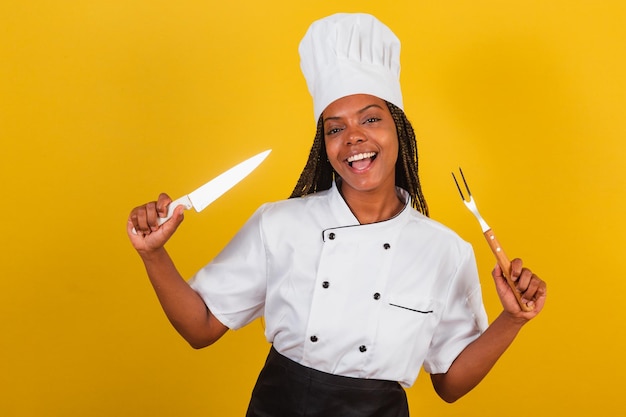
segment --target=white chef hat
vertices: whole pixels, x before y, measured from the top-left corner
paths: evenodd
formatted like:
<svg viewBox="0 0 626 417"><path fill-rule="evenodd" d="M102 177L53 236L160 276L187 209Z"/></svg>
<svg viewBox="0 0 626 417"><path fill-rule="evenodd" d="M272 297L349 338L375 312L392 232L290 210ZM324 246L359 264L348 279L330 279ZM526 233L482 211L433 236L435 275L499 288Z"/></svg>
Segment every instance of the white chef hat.
<svg viewBox="0 0 626 417"><path fill-rule="evenodd" d="M327 106L339 98L354 94L369 94L390 102L403 109L402 95L399 81L400 65L400 41L390 29L372 15L358 13L354 14L338 13L316 21L310 26L299 46L302 70L314 102L314 113L316 121Z"/></svg>

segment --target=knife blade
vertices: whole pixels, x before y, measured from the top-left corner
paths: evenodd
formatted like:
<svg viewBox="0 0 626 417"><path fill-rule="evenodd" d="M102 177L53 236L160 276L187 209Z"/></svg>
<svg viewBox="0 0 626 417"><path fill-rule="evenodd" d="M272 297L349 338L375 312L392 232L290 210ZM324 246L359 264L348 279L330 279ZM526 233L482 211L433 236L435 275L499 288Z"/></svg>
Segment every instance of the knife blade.
<svg viewBox="0 0 626 417"><path fill-rule="evenodd" d="M194 208L198 213L204 209L248 175L262 163L271 151L271 149L260 153L238 164L219 175L190 193L179 198L173 201L169 204L167 216L158 219L158 224L161 225L171 218L176 208L181 205L188 209Z"/></svg>

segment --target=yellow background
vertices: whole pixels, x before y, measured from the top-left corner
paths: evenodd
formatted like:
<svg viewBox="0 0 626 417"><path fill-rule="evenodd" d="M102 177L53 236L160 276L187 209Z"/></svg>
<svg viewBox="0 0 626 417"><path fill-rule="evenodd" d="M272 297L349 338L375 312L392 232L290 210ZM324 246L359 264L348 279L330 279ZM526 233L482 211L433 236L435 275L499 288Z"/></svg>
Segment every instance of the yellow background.
<svg viewBox="0 0 626 417"><path fill-rule="evenodd" d="M527 326L484 382L460 402L449 406L435 396L425 373L408 392L413 416L485 416L626 415L623 402L624 338L626 162L626 7L622 1L531 0L425 1L238 1L2 0L0 11L0 172L2 196L0 238L0 416L242 416L268 348L259 322L227 335L212 348L194 352L174 331L164 317L125 232L126 215L136 205L155 198L161 190L178 197L246 157L272 147L271 157L250 177L199 215L191 211L169 247L183 275L189 276L215 255L259 204L288 196L303 166L314 134L312 107L298 64L297 44L312 20L339 11L370 11L391 26L403 42L402 75L406 110L419 136L421 175L432 214L475 245L490 318L500 312L489 274L494 261L471 214L464 208L449 173L462 165L480 209L511 256L519 256L549 283L550 298L543 315Z"/></svg>

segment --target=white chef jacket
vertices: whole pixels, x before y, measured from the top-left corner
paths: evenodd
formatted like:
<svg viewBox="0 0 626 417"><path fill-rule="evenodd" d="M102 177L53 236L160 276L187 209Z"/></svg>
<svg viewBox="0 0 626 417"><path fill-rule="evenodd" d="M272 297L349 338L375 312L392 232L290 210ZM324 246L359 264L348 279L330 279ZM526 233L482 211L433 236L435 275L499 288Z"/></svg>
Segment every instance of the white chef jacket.
<svg viewBox="0 0 626 417"><path fill-rule="evenodd" d="M394 380L407 387L413 384L422 365L428 373L444 373L463 349L486 329L487 321L472 247L450 230L412 208L406 191L398 189L406 201L404 209L393 219L361 226L334 185L330 189L304 197L266 204L259 208L222 252L191 279L190 284L201 296L212 313L228 328L237 329L263 315L265 320L265 337L281 354L301 364L325 372L352 377Z"/></svg>

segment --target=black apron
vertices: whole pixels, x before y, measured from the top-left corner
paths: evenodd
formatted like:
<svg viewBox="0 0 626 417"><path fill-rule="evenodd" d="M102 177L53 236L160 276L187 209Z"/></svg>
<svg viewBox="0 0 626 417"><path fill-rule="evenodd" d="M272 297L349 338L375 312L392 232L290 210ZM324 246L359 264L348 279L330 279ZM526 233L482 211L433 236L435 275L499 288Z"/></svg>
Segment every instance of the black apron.
<svg viewBox="0 0 626 417"><path fill-rule="evenodd" d="M253 391L246 417L409 417L407 398L404 390L397 382L380 380L354 378L334 375L309 368L299 364L280 354L272 347Z"/></svg>

